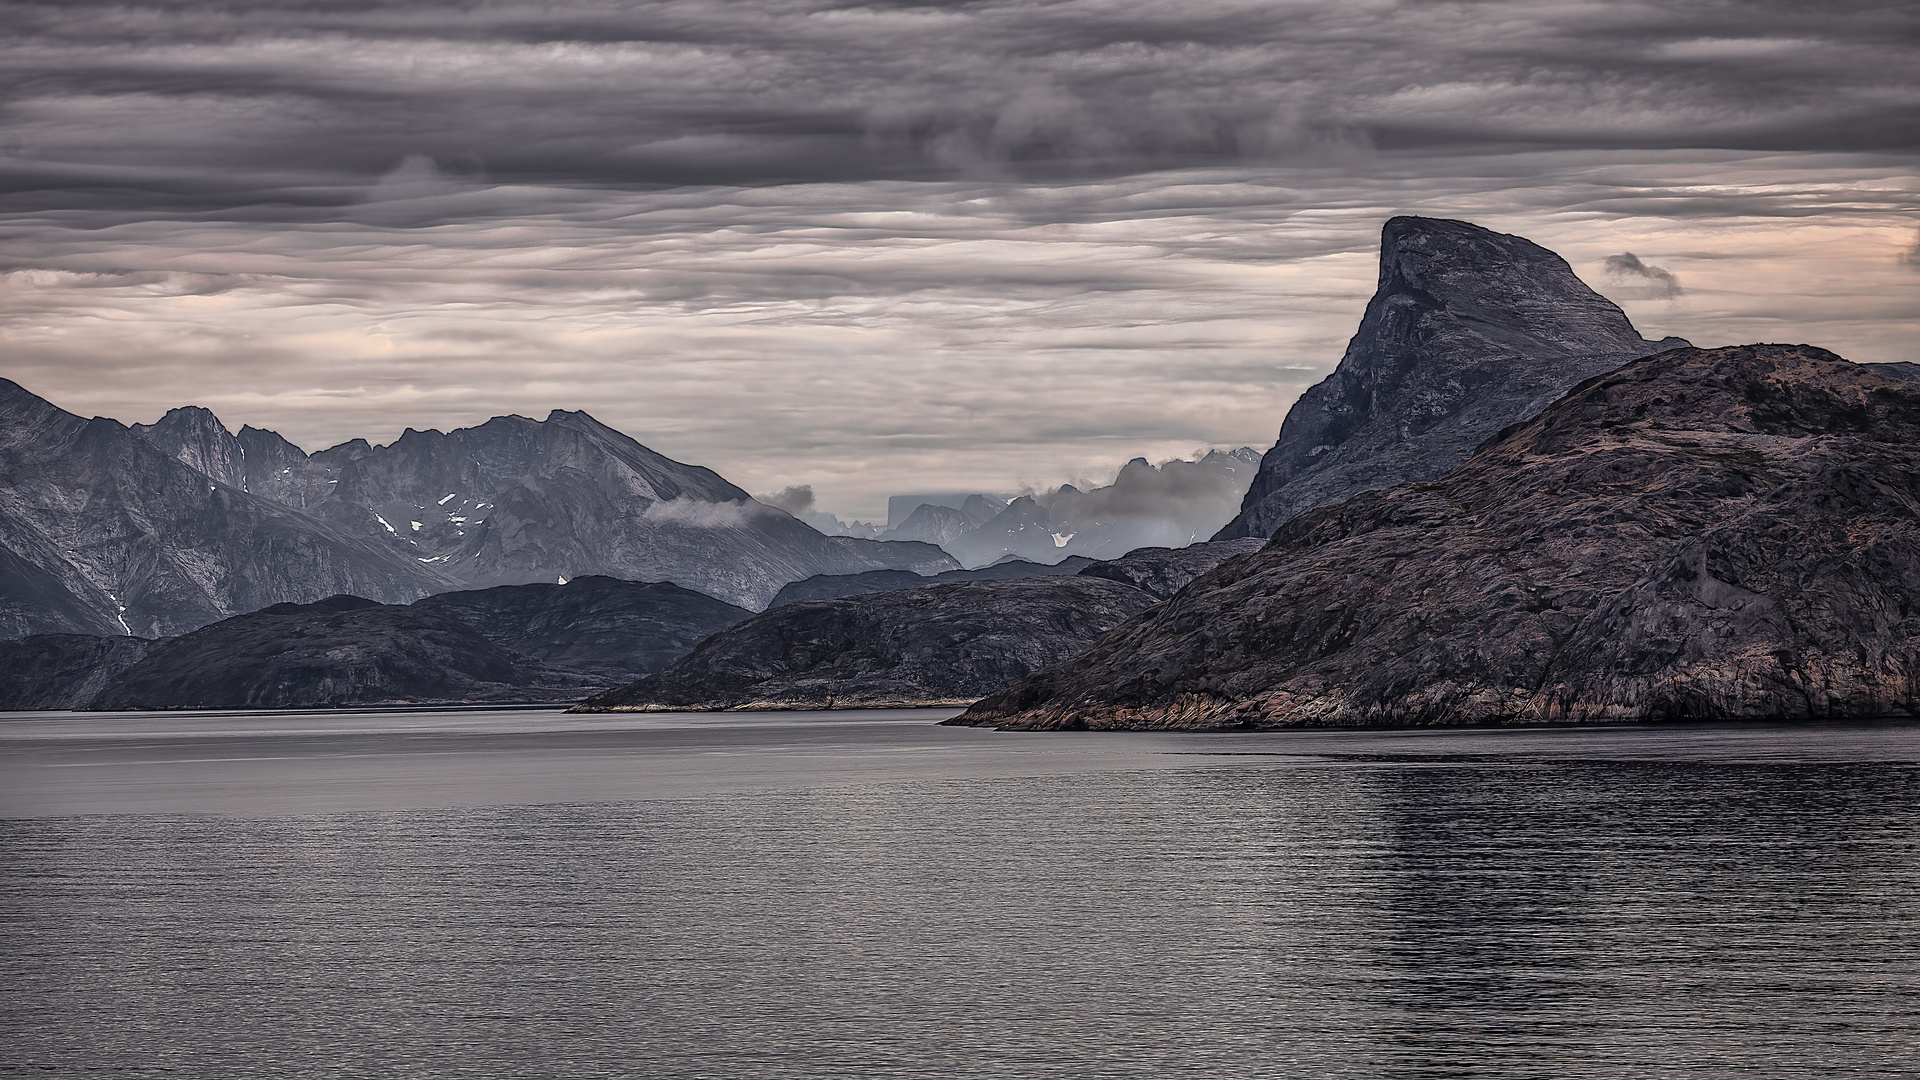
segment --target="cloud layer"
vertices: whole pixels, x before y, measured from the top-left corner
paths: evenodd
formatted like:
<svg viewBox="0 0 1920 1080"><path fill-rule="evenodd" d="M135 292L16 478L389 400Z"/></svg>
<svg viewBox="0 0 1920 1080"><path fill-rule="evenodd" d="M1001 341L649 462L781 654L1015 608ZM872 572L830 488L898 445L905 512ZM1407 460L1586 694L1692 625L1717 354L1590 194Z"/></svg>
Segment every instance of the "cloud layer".
<svg viewBox="0 0 1920 1080"><path fill-rule="evenodd" d="M1701 343L1806 339L1862 360L1914 359L1913 214L1920 97L1911 14L1885 3L1794 4L1009 2L949 5L770 2L618 4L10 4L0 131L0 317L9 375L67 407L141 421L191 402L315 445L557 408L584 408L668 454L712 466L753 491L808 483L841 516L876 516L889 490L1035 487L1209 446L1267 445L1292 397L1331 367L1371 288L1378 223L1396 211L1465 217L1554 246L1653 335L1678 332Z"/></svg>

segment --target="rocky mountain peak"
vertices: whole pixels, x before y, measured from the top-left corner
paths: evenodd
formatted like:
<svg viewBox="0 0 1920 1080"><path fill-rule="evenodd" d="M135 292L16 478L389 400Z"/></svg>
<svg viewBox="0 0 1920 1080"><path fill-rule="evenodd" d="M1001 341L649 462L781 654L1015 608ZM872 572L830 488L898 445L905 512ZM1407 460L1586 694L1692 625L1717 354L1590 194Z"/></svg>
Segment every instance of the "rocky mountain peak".
<svg viewBox="0 0 1920 1080"><path fill-rule="evenodd" d="M1397 216L1383 225L1378 287L1336 371L1294 403L1236 518L1215 537L1269 536L1280 524L1310 509L1409 481L1438 479L1459 466L1483 440L1538 412L1577 383L1644 355L1688 344L1678 337L1655 342L1642 338L1617 306L1581 282L1563 258L1531 241L1462 221Z"/></svg>
<svg viewBox="0 0 1920 1080"><path fill-rule="evenodd" d="M173 408L151 425L131 424L131 430L145 438L170 456L191 468L230 486L246 489L247 480L244 450L241 443L212 411L198 405Z"/></svg>

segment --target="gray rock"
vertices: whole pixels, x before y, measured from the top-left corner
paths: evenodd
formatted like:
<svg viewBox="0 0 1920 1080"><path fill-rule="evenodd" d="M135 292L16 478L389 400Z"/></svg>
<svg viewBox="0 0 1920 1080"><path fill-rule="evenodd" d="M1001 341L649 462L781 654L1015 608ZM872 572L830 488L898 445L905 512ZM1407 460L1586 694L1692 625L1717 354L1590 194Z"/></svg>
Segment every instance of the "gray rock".
<svg viewBox="0 0 1920 1080"><path fill-rule="evenodd" d="M752 613L679 586L588 577L561 584L536 584L437 594L403 609L345 595L306 605L279 604L176 638L157 641L122 636L42 635L0 644L0 709L315 707L366 704L431 704L570 700L654 673L714 632L748 618ZM154 665L136 667L150 652L159 655Z"/></svg>
<svg viewBox="0 0 1920 1080"><path fill-rule="evenodd" d="M1534 416L1578 382L1654 352L1688 344L1680 338L1645 341L1617 307L1581 282L1561 257L1529 241L1459 221L1396 216L1383 227L1378 289L1334 374L1305 393L1289 410L1275 446L1265 454L1238 515L1213 538L1267 537L1283 522L1317 507L1333 505L1362 492L1443 477L1463 463L1480 443L1512 424Z"/></svg>
<svg viewBox="0 0 1920 1080"><path fill-rule="evenodd" d="M655 676L587 699L573 711L618 711L927 706L969 702L1076 653L1124 619L1151 606L1154 597L1132 586L1099 578L1075 577L966 582L799 603L770 610L712 637Z"/></svg>
<svg viewBox="0 0 1920 1080"><path fill-rule="evenodd" d="M1583 384L1542 414L1501 434L1445 479L1365 495L1291 519L1259 553L1228 561L1073 659L980 702L954 723L1024 728L1189 728L1475 724L1688 719L1920 716L1920 386L1888 379L1811 346L1767 346L1664 352Z"/></svg>

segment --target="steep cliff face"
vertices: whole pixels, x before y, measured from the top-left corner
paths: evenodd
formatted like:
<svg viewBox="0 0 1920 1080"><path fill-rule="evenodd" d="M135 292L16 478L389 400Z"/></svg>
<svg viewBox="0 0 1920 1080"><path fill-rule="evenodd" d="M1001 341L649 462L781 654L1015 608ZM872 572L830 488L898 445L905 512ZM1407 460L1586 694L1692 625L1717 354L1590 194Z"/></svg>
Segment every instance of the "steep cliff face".
<svg viewBox="0 0 1920 1080"><path fill-rule="evenodd" d="M1076 576L1002 581L973 581L779 606L714 636L656 675L588 699L574 711L925 706L968 702L1082 650L1102 633L1155 602L1149 594L1120 582Z"/></svg>
<svg viewBox="0 0 1920 1080"><path fill-rule="evenodd" d="M118 632L151 637L173 634L276 602L313 600L344 591L401 603L458 583L392 547L211 478L121 424L102 418L86 420L63 411L8 381L0 380L0 545L9 555L0 561L0 623L13 636L45 632Z"/></svg>
<svg viewBox="0 0 1920 1080"><path fill-rule="evenodd" d="M1396 216L1383 227L1378 287L1335 373L1303 395L1288 412L1275 446L1266 453L1238 514L1214 539L1269 536L1280 524L1308 510L1406 482L1438 479L1460 466L1481 442L1515 422L1531 417L1579 382L1647 354L1688 344L1677 337L1654 343L1641 338L1618 307L1580 282L1563 258L1529 241L1459 221Z"/></svg>
<svg viewBox="0 0 1920 1080"><path fill-rule="evenodd" d="M980 702L956 723L1029 728L1190 728L1920 715L1920 388L1804 345L1667 351L1586 383L1537 417L1502 434L1446 479L1369 494L1289 520L1260 553L1229 561L1078 657Z"/></svg>

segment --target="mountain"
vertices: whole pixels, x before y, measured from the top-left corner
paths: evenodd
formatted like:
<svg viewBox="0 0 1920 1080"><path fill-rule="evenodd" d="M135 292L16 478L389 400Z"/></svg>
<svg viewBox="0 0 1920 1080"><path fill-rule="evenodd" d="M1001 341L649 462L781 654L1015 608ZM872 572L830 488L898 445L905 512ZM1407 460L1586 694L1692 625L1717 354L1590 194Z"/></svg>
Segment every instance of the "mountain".
<svg viewBox="0 0 1920 1080"><path fill-rule="evenodd" d="M281 601L311 600L345 591L399 603L458 585L457 581L384 543L215 479L183 463L136 431L106 418L87 420L65 412L7 380L0 380L0 551L0 633L12 638L44 632L163 636Z"/></svg>
<svg viewBox="0 0 1920 1080"><path fill-rule="evenodd" d="M126 636L102 636L59 633L35 635L16 640L0 640L0 710L81 710L106 691L118 677L142 660L156 642L150 639Z"/></svg>
<svg viewBox="0 0 1920 1080"><path fill-rule="evenodd" d="M894 568L934 574L959 565L935 545L824 536L777 509L762 505L710 470L669 460L584 414L556 411L543 422L509 416L447 434L409 430L390 447L354 440L309 456L273 432L247 427L235 436L209 410L174 408L154 424L128 427L106 419L82 420L6 381L0 382L0 636L46 633L173 635L272 604L351 594L396 604L441 591L597 575L672 582L744 607L763 607L784 583L812 576Z"/></svg>
<svg viewBox="0 0 1920 1080"><path fill-rule="evenodd" d="M1861 366L1880 374L1911 382L1920 382L1920 363L1901 361L1902 362L1868 363Z"/></svg>
<svg viewBox="0 0 1920 1080"><path fill-rule="evenodd" d="M1211 452L1192 461L1172 460L1157 468L1138 457L1122 468L1112 484L1083 491L1069 484L1048 492L1020 497L986 521L941 543L967 567L985 566L1009 555L1036 562L1055 562L1074 555L1104 561L1141 547L1181 547L1212 535L1233 515L1255 474L1258 454L1250 448Z"/></svg>
<svg viewBox="0 0 1920 1080"><path fill-rule="evenodd" d="M979 703L954 723L1021 728L1183 728L1477 724L1751 718L1920 716L1920 388L1808 346L1758 346L1667 351L1587 381L1536 417L1499 434L1447 478L1362 495L1288 520L1259 553L1229 561L1079 656Z"/></svg>
<svg viewBox="0 0 1920 1080"><path fill-rule="evenodd" d="M411 608L461 621L498 647L532 658L543 664L622 683L654 673L685 654L703 639L751 616L751 612L671 583L623 581L599 575L571 579L565 585L542 583L436 594L415 602Z"/></svg>
<svg viewBox="0 0 1920 1080"><path fill-rule="evenodd" d="M914 510L909 517L898 526L889 529L879 535L880 540L911 540L943 545L976 526L962 510L924 502Z"/></svg>
<svg viewBox="0 0 1920 1080"><path fill-rule="evenodd" d="M50 634L0 642L0 709L315 707L361 704L565 701L649 675L686 653L707 636L750 617L752 613L679 586L588 576L561 585L545 583L436 594L402 608L344 595L305 605L278 604L171 639Z"/></svg>
<svg viewBox="0 0 1920 1080"><path fill-rule="evenodd" d="M1340 363L1328 378L1303 394L1287 413L1276 445L1265 454L1237 515L1214 538L1268 537L1279 525L1308 510L1407 482L1439 479L1463 463L1480 443L1512 424L1532 417L1579 382L1645 355L1689 344L1681 339L1643 340L1618 307L1582 283L1561 257L1525 239L1458 221L1396 216L1383 227L1378 286Z"/></svg>
<svg viewBox="0 0 1920 1080"><path fill-rule="evenodd" d="M805 600L819 600L906 588L916 588L961 581L1008 580L1031 577L1051 577L1072 575L1093 564L1093 560L1071 557L1056 564L1040 564L1012 558L975 570L952 570L929 576L924 576L904 571L871 571L854 575L822 575L785 585L769 605L769 609Z"/></svg>
<svg viewBox="0 0 1920 1080"><path fill-rule="evenodd" d="M1265 542L1257 538L1241 538L1234 540L1205 542L1181 548L1146 547L1133 550L1119 558L1091 563L1079 572L1085 575L1108 578L1140 588L1159 600L1169 599L1191 581L1228 559L1259 550Z"/></svg>
<svg viewBox="0 0 1920 1080"><path fill-rule="evenodd" d="M759 609L787 582L816 574L902 567L933 572L956 565L932 546L898 547L864 539L826 537L781 511L757 502L713 471L668 459L582 412L553 411L544 422L510 415L453 432L407 430L392 445L375 447L356 439L284 466L277 488L291 503L370 538L380 538L468 586L481 587L599 575L624 579L672 582L741 606Z"/></svg>
<svg viewBox="0 0 1920 1080"><path fill-rule="evenodd" d="M414 608L382 605L357 597L340 596L307 605L283 604L225 620L181 636L153 643L138 661L117 674L85 707L99 710L199 708L301 708L391 704L565 701L592 690L598 680L575 673L546 669L499 648L463 622Z"/></svg>
<svg viewBox="0 0 1920 1080"><path fill-rule="evenodd" d="M588 699L572 711L641 711L667 709L799 708L927 706L970 702L1038 669L1075 655L1112 627L1155 603L1152 596L1131 586L1099 578L1074 576L957 583L790 604L770 610L717 634L656 675Z"/></svg>

